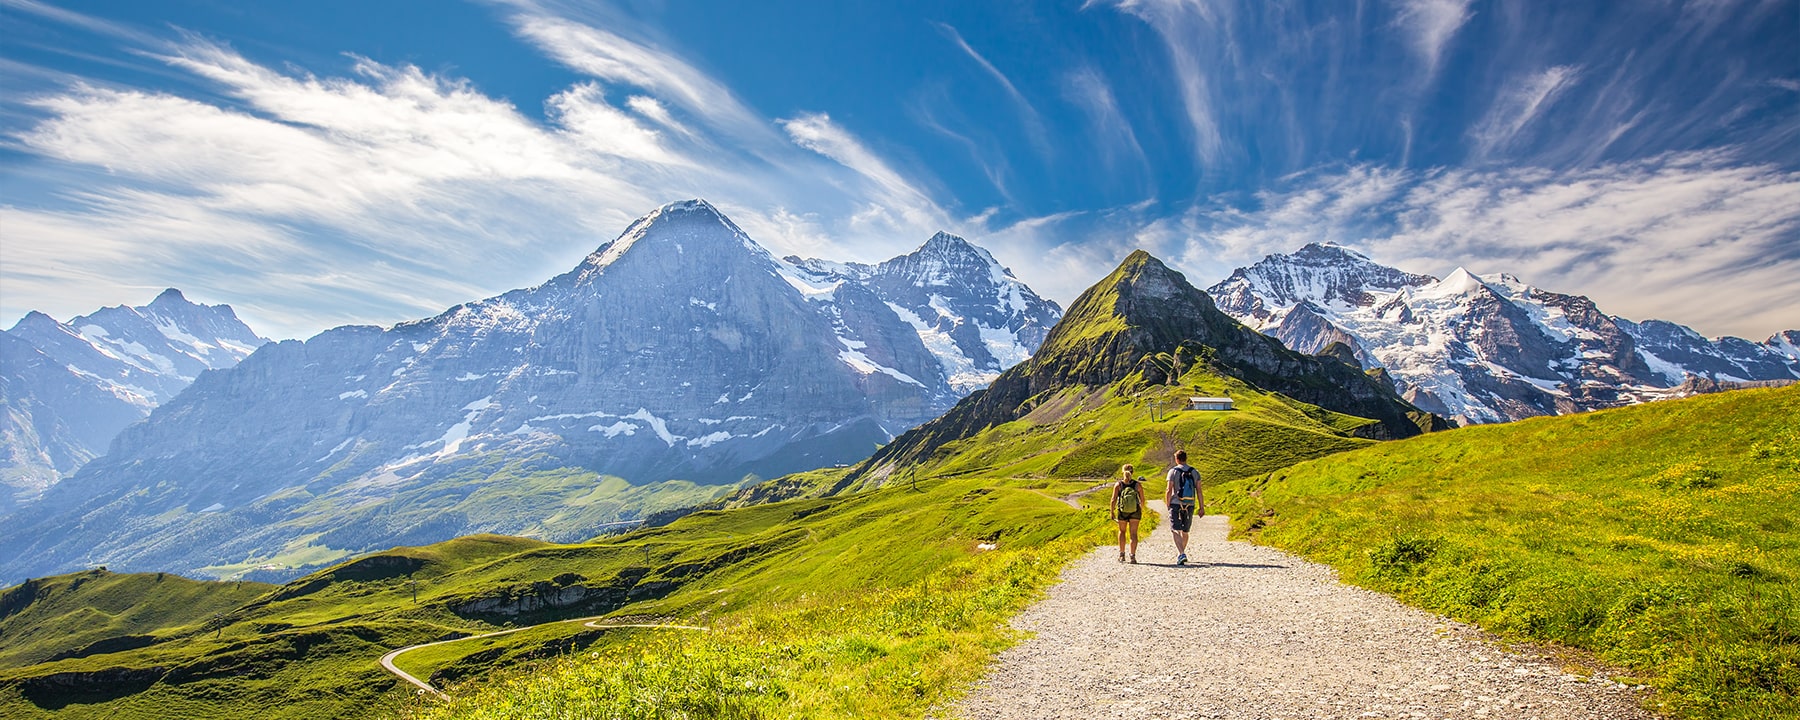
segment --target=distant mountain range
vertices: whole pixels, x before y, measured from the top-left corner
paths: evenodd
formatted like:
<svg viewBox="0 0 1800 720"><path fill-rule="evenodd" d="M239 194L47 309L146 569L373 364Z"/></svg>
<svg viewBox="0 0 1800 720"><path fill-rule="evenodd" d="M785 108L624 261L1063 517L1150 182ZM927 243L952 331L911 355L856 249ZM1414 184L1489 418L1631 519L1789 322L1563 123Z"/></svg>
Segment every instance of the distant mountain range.
<svg viewBox="0 0 1800 720"><path fill-rule="evenodd" d="M1800 379L1800 332L1788 330L1759 343L1732 337L1709 339L1684 326L1659 320L1636 322L1602 312L1589 298L1540 290L1510 275L1476 276L1460 268L1443 279L1407 273L1377 263L1351 249L1311 243L1291 254L1275 254L1237 272L1208 290L1222 311L1302 352L1319 353L1340 342L1364 368L1381 369L1405 398L1422 408L1464 423L1485 423L1611 407L1684 394L1696 378L1711 384Z"/></svg>
<svg viewBox="0 0 1800 720"><path fill-rule="evenodd" d="M1439 416L1484 423L1613 406L1743 382L1800 378L1800 333L1787 331L1759 344L1730 337L1711 341L1678 324L1609 317L1585 298L1536 290L1509 276L1476 277L1461 269L1442 280L1385 267L1341 246L1309 245L1290 255L1271 255L1202 293L1157 260L1139 252L1079 300L1068 321L982 248L939 232L914 252L875 265L772 256L705 201L674 202L638 220L567 274L394 327L344 326L305 340L265 344L225 306L196 306L171 289L144 308L110 308L63 323L33 312L0 336L4 362L4 492L0 511L0 583L86 566L284 579L361 552L488 531L570 541L664 510L706 501L747 480L873 458L853 475L871 481L950 442L1027 415L1049 387L1104 387L1138 373L1149 381L1196 367L1339 414L1374 420L1355 429L1360 437L1400 437L1444 426Z"/></svg>
<svg viewBox="0 0 1800 720"><path fill-rule="evenodd" d="M638 220L571 270L541 285L450 308L438 316L388 327L349 326L265 346L229 370L209 373L118 437L112 450L53 487L30 510L6 518L0 533L0 583L90 565L221 575L262 567L278 578L355 553L488 531L572 541L671 503L693 503L742 480L859 461L899 432L940 414L969 391L1030 354L1061 314L982 250L957 237L939 233L914 253L873 266L775 258L710 205L699 200L670 204Z"/></svg>
<svg viewBox="0 0 1800 720"><path fill-rule="evenodd" d="M177 395L205 371L232 367L265 343L225 305L200 305L188 301L177 289L167 289L146 306L111 306L61 323L35 310L22 318L10 330L0 331L0 494L0 514L34 498L62 478L103 453L120 430L150 415L152 409Z"/></svg>

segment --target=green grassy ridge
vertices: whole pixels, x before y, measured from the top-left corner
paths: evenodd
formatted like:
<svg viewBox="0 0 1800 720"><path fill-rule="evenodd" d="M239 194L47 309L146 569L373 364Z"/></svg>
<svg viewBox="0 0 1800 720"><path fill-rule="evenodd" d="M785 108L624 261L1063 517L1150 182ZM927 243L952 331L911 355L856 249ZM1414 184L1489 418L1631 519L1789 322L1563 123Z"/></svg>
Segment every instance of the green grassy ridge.
<svg viewBox="0 0 1800 720"><path fill-rule="evenodd" d="M274 588L262 583L209 583L163 573L115 573L97 569L25 582L0 594L0 668L18 667L47 661L62 653L98 654L107 647L145 646L185 632L196 632L216 614L230 611Z"/></svg>
<svg viewBox="0 0 1800 720"><path fill-rule="evenodd" d="M1411 604L1472 621L1509 637L1553 641L1592 651L1657 687L1662 710L1683 718L1800 718L1800 535L1796 535L1795 497L1800 488L1800 387L1740 391L1583 414L1473 427L1365 448L1228 484L1208 498L1232 517L1238 533L1337 567L1346 581L1392 594Z"/></svg>
<svg viewBox="0 0 1800 720"><path fill-rule="evenodd" d="M927 475L988 474L1005 477L1111 477L1123 463L1133 463L1142 475L1153 475L1171 466L1174 450L1186 449L1191 463L1211 482L1260 474L1301 461L1371 445L1376 442L1352 436L1353 431L1373 421L1335 413L1276 394L1261 392L1239 380L1193 368L1176 384L1149 383L1138 373L1115 385L1100 387L1077 386L1043 394L1024 418L985 429L971 438L946 444L913 473ZM1179 411L1194 394L1230 396L1236 403L1232 411ZM895 473L886 482L904 481L907 473ZM1165 409L1153 414L1149 406L1160 401Z"/></svg>
<svg viewBox="0 0 1800 720"><path fill-rule="evenodd" d="M921 576L917 582L852 592L823 593L756 608L707 633L680 632L644 633L630 642L604 645L545 666L502 673L472 692L455 694L449 703L418 702L401 714L410 720L576 717L638 718L919 717L953 699L957 691L979 677L990 657L1014 641L1003 622L1034 600L1066 561L1087 551L1100 540L1098 533L1083 533L1044 545L968 557ZM1096 528L1105 524L1098 509L1086 514Z"/></svg>
<svg viewBox="0 0 1800 720"><path fill-rule="evenodd" d="M448 609L461 601L557 575L639 571L641 584L674 583L663 592L619 609L629 615L681 616L702 623L714 617L872 586L903 586L973 553L981 540L1030 544L1100 521L1097 513L1080 514L1044 493L1079 489L1085 482L1045 483L1034 489L994 487L984 480L964 479L822 499L801 499L728 511L699 513L667 526L584 545L552 545L523 539L479 537L369 556L275 590L229 614L230 622L214 632L126 652L53 662L0 674L0 713L12 717L141 717L172 707L196 716L231 716L254 704L265 717L353 717L408 697L373 661L390 648L500 627L459 617ZM624 641L628 634L589 633L571 623L565 633L520 632L498 647L477 645L440 658L444 665L416 667L424 678L452 665L456 676L480 674L498 664L582 647L597 640ZM48 677L90 675L79 688L45 692ZM126 669L150 673L149 681L119 683L115 676ZM477 663L461 662L471 653L497 648L502 651ZM410 580L418 583L419 603L412 605ZM641 561L647 547L652 564Z"/></svg>

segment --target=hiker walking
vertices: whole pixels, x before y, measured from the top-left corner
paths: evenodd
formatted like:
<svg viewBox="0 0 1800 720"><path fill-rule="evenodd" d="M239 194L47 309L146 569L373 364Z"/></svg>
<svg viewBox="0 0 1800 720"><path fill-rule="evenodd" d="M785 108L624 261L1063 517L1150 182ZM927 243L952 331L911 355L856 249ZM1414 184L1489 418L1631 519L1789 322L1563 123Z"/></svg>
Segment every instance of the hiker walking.
<svg viewBox="0 0 1800 720"><path fill-rule="evenodd" d="M1175 454L1176 465L1168 471L1166 479L1165 503L1169 510L1169 521L1178 556L1175 564L1184 566L1187 562L1186 549L1191 525L1196 513L1204 518L1204 507L1203 490L1198 472L1187 464L1186 450L1178 450Z"/></svg>
<svg viewBox="0 0 1800 720"><path fill-rule="evenodd" d="M1111 503L1112 513L1118 524L1119 563L1127 562L1126 539L1129 531L1130 546L1129 563L1136 564L1136 552L1138 544L1138 531L1144 504L1144 495L1141 483L1134 475L1134 466L1126 463L1121 470L1121 479L1114 485Z"/></svg>

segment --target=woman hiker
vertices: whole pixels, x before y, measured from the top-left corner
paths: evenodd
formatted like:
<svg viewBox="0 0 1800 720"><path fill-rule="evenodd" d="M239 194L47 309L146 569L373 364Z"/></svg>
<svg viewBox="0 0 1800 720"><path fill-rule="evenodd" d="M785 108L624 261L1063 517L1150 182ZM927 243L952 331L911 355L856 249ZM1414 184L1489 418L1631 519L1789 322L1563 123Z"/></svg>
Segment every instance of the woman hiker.
<svg viewBox="0 0 1800 720"><path fill-rule="evenodd" d="M1118 524L1119 563L1127 562L1126 539L1129 530L1130 547L1129 562L1136 565L1136 552L1138 544L1138 530L1144 503L1144 493L1140 481L1133 474L1134 466L1126 463L1121 470L1121 479L1114 485L1111 503L1112 513Z"/></svg>

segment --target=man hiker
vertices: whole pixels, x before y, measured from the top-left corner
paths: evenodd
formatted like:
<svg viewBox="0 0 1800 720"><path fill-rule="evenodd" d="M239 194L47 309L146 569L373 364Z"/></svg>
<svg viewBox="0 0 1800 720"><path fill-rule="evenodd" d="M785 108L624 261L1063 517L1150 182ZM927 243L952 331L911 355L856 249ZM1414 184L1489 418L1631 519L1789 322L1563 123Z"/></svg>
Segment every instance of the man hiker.
<svg viewBox="0 0 1800 720"><path fill-rule="evenodd" d="M1185 565L1187 561L1186 548L1193 519L1196 513L1205 517L1203 491L1198 472L1187 464L1186 450L1178 450L1175 454L1176 465L1169 470L1166 477L1165 503L1169 510L1170 527L1178 554L1176 565Z"/></svg>

